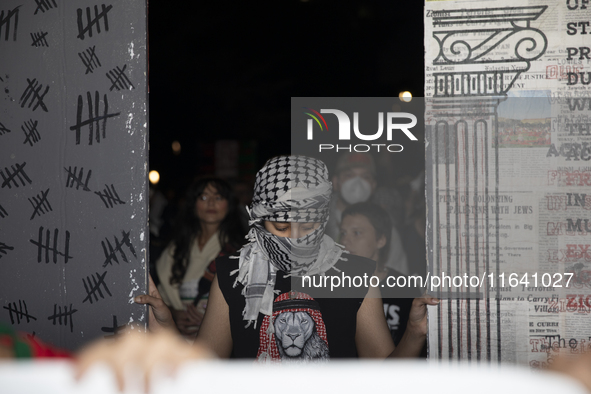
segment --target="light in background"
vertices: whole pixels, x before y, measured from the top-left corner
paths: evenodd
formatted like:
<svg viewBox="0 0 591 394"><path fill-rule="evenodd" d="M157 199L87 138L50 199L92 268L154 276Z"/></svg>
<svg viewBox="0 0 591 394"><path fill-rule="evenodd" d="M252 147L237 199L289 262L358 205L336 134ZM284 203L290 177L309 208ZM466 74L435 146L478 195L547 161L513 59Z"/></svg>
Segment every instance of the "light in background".
<svg viewBox="0 0 591 394"><path fill-rule="evenodd" d="M153 170L149 172L149 181L154 185L158 183L160 179L160 176L158 172L154 170Z"/></svg>
<svg viewBox="0 0 591 394"><path fill-rule="evenodd" d="M174 155L180 155L181 151L181 146L180 142L175 140L175 141L172 142L172 148Z"/></svg>
<svg viewBox="0 0 591 394"><path fill-rule="evenodd" d="M400 92L399 95L400 100L406 102L410 102L412 99L412 94L408 91L402 91L404 92Z"/></svg>

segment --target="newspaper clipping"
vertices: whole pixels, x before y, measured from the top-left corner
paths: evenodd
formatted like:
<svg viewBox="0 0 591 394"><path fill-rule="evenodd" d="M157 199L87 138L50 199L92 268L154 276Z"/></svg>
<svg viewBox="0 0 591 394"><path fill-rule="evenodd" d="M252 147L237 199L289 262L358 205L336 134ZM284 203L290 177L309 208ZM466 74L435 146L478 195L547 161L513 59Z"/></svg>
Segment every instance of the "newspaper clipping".
<svg viewBox="0 0 591 394"><path fill-rule="evenodd" d="M443 299L440 306L431 308L429 314L429 358L433 360L485 360L523 364L536 368L544 367L560 354L577 354L591 350L591 44L591 4L584 0L426 1L425 6L426 177L428 216L427 229L430 291Z"/></svg>

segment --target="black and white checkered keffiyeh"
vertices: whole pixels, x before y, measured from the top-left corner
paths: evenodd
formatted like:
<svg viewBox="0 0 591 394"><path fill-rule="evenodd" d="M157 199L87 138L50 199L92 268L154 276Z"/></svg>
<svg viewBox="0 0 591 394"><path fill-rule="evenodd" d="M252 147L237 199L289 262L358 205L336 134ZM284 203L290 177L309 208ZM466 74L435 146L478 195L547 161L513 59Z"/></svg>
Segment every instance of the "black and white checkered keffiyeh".
<svg viewBox="0 0 591 394"><path fill-rule="evenodd" d="M235 282L244 285L243 294L247 300L243 318L249 322L256 321L259 312L268 315L272 315L272 307L275 296L274 286L277 270L283 271L291 276L323 274L339 260L342 250L331 238L324 234L328 216L332 186L328 178L328 172L324 163L318 159L302 156L283 156L270 159L257 174L252 205L250 211L250 230L247 236L250 242L240 250L238 276ZM296 239L277 236L264 229L264 221L308 223L320 223L319 227L306 236Z"/></svg>

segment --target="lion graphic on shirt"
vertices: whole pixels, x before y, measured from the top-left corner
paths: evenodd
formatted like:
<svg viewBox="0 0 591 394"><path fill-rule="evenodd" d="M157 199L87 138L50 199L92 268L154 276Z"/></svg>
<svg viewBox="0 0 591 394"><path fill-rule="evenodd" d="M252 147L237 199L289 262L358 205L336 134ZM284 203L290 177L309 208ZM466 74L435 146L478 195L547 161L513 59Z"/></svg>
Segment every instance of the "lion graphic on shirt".
<svg viewBox="0 0 591 394"><path fill-rule="evenodd" d="M306 312L283 312L277 316L274 323L275 339L280 355L282 359L303 360L319 360L329 359L329 352L327 344L320 337L317 332L315 323L312 317Z"/></svg>

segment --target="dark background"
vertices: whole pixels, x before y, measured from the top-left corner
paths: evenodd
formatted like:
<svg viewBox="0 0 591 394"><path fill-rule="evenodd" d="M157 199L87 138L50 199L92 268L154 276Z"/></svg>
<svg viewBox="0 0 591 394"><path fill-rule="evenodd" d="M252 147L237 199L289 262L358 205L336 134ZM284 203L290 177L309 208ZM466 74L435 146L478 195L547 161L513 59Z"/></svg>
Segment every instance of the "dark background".
<svg viewBox="0 0 591 394"><path fill-rule="evenodd" d="M308 97L397 97L400 91L409 90L416 97L423 97L423 1L416 0L404 2L363 0L355 1L313 0L306 1L278 0L272 2L254 1L227 2L219 1L181 1L149 0L149 72L150 168L160 172L162 184L171 187L188 181L202 171L208 144L220 139L256 140L256 168L260 168L268 157L290 152L290 97ZM174 155L170 145L176 139L182 144L182 154ZM423 163L423 156L417 155L417 163Z"/></svg>

